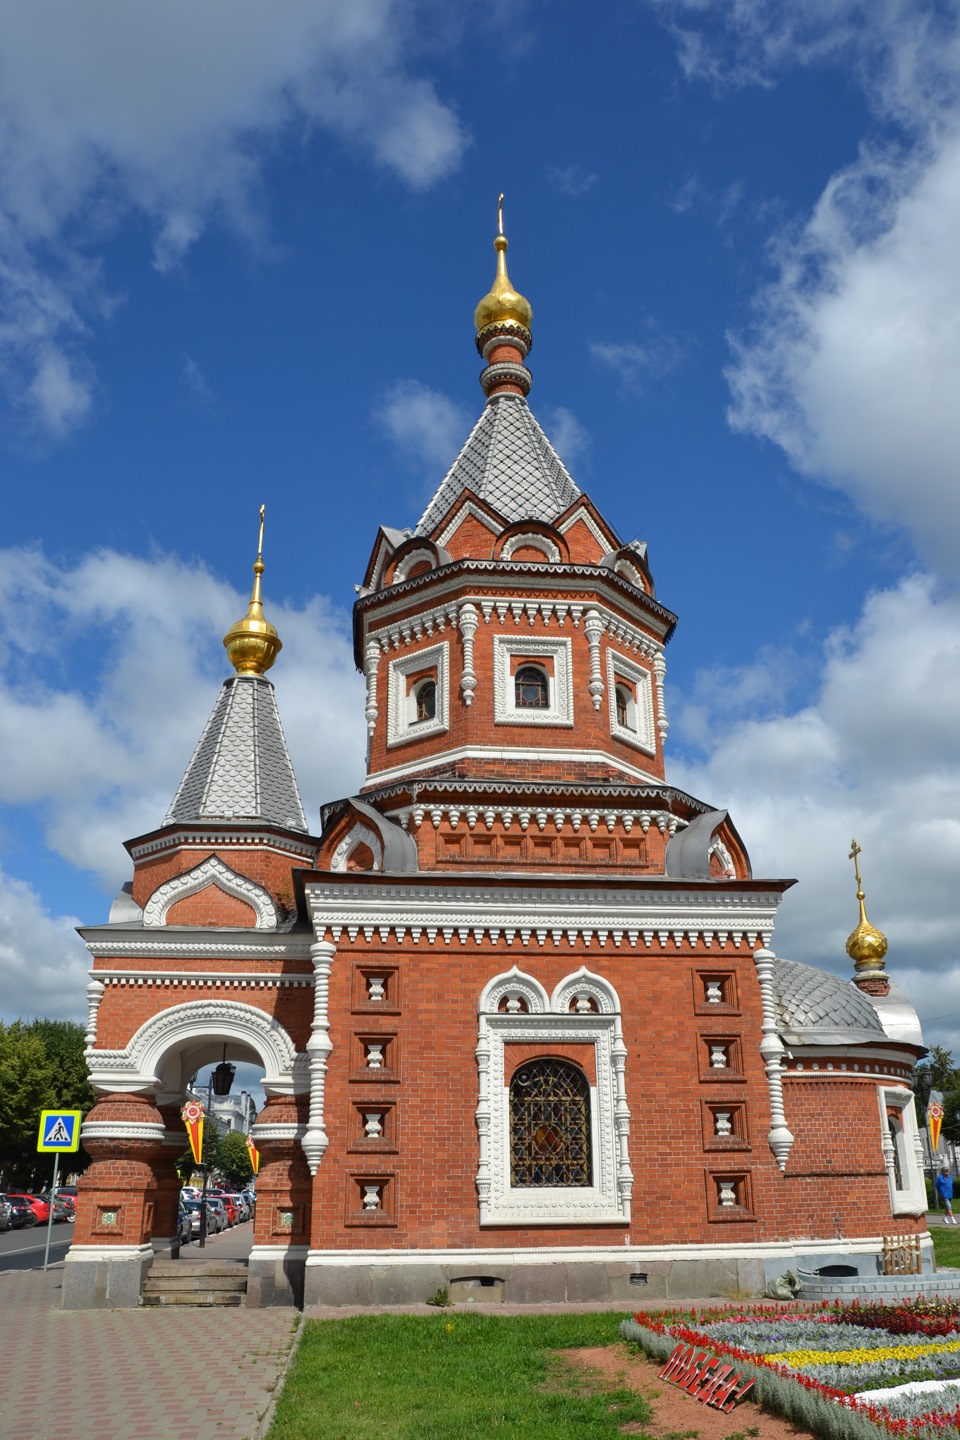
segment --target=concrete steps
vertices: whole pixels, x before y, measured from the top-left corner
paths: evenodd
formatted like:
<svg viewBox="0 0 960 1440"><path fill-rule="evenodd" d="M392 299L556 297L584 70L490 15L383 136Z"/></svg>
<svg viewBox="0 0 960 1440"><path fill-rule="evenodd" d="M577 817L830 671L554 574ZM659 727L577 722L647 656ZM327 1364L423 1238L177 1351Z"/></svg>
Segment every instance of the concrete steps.
<svg viewBox="0 0 960 1440"><path fill-rule="evenodd" d="M239 1306L244 1305L247 1285L247 1266L241 1263L170 1260L156 1260L145 1278L141 1301L144 1307L179 1306L210 1307Z"/></svg>

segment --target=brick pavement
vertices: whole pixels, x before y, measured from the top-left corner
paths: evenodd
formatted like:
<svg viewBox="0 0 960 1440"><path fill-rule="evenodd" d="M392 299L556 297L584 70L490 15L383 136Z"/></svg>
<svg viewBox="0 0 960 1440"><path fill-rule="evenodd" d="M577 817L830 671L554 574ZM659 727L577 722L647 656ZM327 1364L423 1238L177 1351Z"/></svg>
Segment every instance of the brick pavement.
<svg viewBox="0 0 960 1440"><path fill-rule="evenodd" d="M174 1308L87 1312L59 1311L62 1264L48 1270L21 1271L0 1276L0 1433L7 1440L63 1440L67 1435L92 1436L99 1440L256 1440L294 1340L294 1310L270 1310ZM238 1259L249 1251L250 1238L246 1226L213 1239L206 1252L209 1259Z"/></svg>

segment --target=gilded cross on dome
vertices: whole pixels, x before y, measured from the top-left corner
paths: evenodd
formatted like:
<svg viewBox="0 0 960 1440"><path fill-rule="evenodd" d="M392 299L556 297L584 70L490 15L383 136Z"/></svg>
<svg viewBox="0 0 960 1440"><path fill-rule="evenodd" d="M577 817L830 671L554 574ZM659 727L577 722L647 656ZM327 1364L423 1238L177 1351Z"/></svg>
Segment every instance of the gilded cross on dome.
<svg viewBox="0 0 960 1440"><path fill-rule="evenodd" d="M854 861L857 884L857 896L860 912L859 924L846 940L846 951L855 962L855 970L859 973L866 971L883 972L883 959L889 946L885 935L868 921L865 908L863 887L859 861L862 848L854 838L851 843L849 858Z"/></svg>
<svg viewBox="0 0 960 1440"><path fill-rule="evenodd" d="M231 627L223 641L230 660L238 674L263 675L273 664L282 646L276 629L263 618L261 579L264 568L262 557L265 516L265 505L261 505L259 513L260 520L257 557L253 567L254 579L251 597L245 616Z"/></svg>

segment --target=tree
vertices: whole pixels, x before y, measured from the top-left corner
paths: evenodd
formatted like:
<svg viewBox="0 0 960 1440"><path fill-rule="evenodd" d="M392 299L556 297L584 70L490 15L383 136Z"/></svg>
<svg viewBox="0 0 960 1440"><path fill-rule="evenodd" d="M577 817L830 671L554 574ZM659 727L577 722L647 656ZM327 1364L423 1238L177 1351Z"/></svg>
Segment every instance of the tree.
<svg viewBox="0 0 960 1440"><path fill-rule="evenodd" d="M230 1131L222 1137L219 1148L218 1167L231 1189L243 1189L253 1177L253 1170L247 1146L246 1136L238 1131Z"/></svg>
<svg viewBox="0 0 960 1440"><path fill-rule="evenodd" d="M0 1184L4 1188L22 1187L32 1189L49 1183L51 1160L36 1153L41 1110L61 1108L88 1111L96 1101L89 1083L84 1055L85 1039L83 1028L73 1022L40 1019L27 1023L18 1020L9 1025L0 1024ZM82 1171L90 1161L82 1150L69 1158L70 1171Z"/></svg>
<svg viewBox="0 0 960 1440"><path fill-rule="evenodd" d="M934 1046L927 1057L917 1066L915 1073L914 1088L921 1106L925 1111L928 1104L931 1091L936 1090L945 1095L957 1088L960 1079L950 1051L941 1046Z"/></svg>

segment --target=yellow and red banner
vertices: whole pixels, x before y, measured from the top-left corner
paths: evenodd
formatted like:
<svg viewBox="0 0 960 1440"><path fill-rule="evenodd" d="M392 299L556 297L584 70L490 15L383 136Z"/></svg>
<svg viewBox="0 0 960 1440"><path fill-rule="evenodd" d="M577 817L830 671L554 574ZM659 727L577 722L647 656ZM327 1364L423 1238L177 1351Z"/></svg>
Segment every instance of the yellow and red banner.
<svg viewBox="0 0 960 1440"><path fill-rule="evenodd" d="M195 1101L189 1101L182 1107L181 1114L187 1131L190 1147L195 1163L199 1165L202 1161L204 1124L205 1114L203 1106Z"/></svg>
<svg viewBox="0 0 960 1440"><path fill-rule="evenodd" d="M253 1141L252 1137L248 1133L246 1140L250 1161L254 1176L257 1176L259 1170L260 1154Z"/></svg>
<svg viewBox="0 0 960 1440"><path fill-rule="evenodd" d="M932 1150L936 1151L938 1147L944 1113L944 1106L937 1101L932 1101L927 1107L927 1121L930 1135Z"/></svg>

